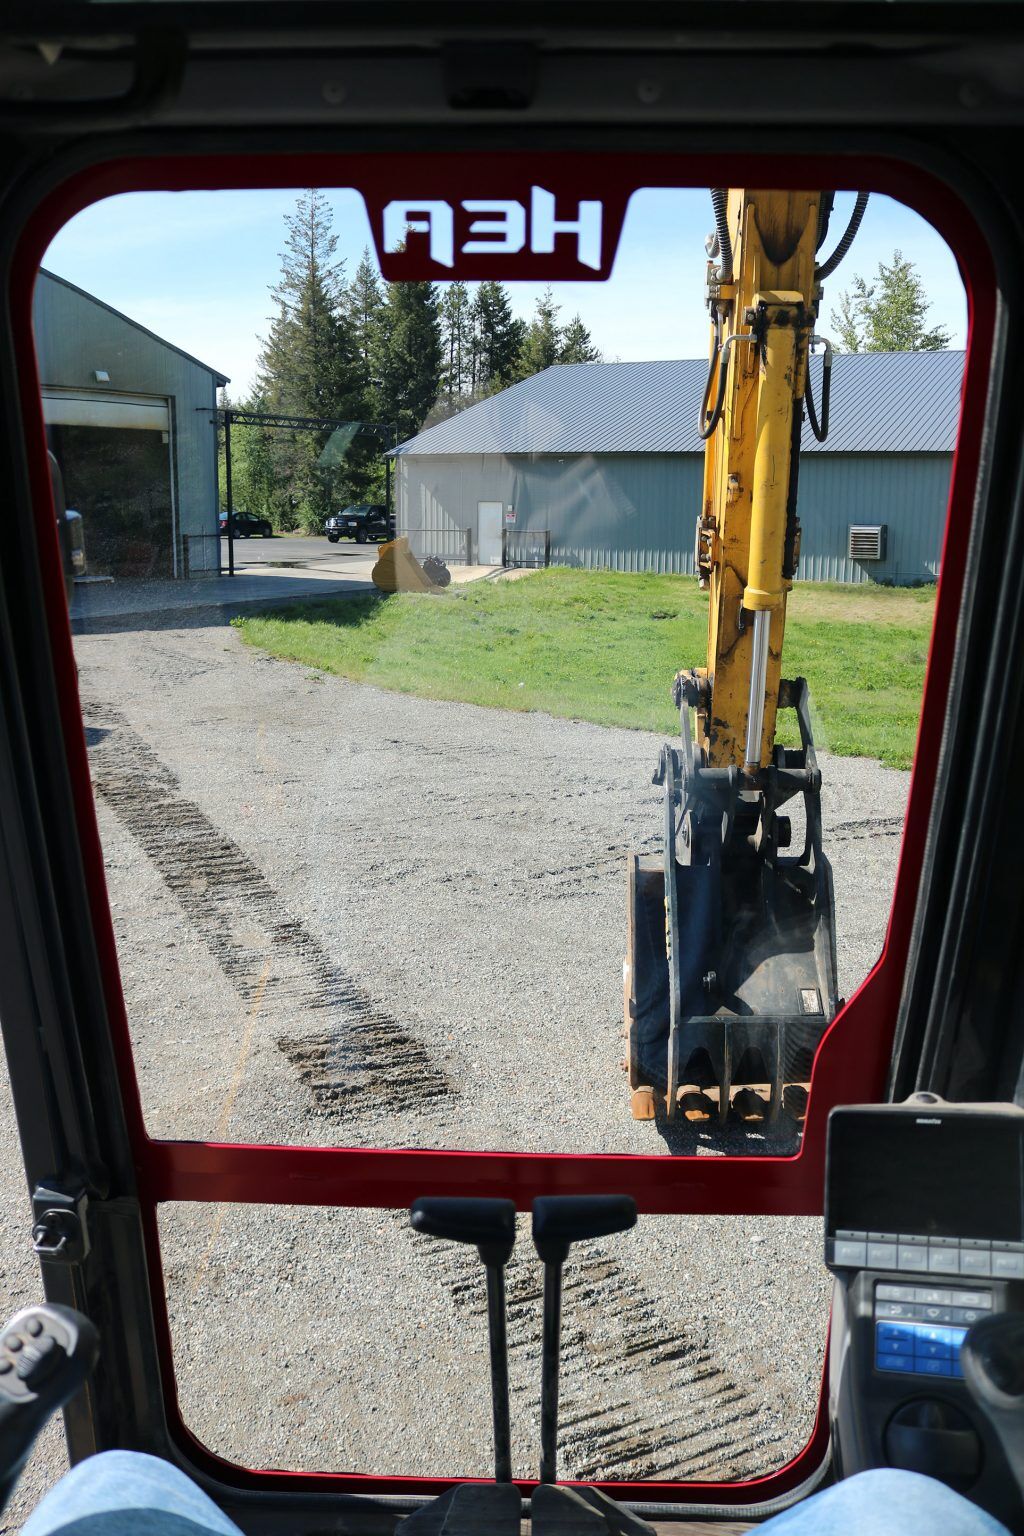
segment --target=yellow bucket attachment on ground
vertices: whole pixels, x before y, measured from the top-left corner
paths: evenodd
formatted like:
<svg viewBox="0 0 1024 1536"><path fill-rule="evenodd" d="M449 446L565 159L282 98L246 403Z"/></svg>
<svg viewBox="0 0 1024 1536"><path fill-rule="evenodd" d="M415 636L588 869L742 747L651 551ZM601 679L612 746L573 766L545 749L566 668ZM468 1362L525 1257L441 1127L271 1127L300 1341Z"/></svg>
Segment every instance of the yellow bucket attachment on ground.
<svg viewBox="0 0 1024 1536"><path fill-rule="evenodd" d="M380 546L377 560L371 572L372 579L376 587L384 593L409 592L428 592L440 590L429 578L409 548L409 540L403 536Z"/></svg>

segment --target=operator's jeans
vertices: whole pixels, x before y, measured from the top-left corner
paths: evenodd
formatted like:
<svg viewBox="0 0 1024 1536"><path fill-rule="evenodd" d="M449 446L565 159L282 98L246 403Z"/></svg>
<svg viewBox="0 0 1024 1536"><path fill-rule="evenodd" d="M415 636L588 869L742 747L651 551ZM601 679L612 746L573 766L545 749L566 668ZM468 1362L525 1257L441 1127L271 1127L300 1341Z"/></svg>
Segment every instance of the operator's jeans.
<svg viewBox="0 0 1024 1536"><path fill-rule="evenodd" d="M24 1526L22 1536L209 1536L241 1536L236 1526L181 1472L159 1458L117 1450L94 1456L79 1464L48 1493ZM914 1473L890 1470L864 1472L816 1495L756 1528L759 1536L903 1536L1009 1536L1001 1524L938 1482Z"/></svg>

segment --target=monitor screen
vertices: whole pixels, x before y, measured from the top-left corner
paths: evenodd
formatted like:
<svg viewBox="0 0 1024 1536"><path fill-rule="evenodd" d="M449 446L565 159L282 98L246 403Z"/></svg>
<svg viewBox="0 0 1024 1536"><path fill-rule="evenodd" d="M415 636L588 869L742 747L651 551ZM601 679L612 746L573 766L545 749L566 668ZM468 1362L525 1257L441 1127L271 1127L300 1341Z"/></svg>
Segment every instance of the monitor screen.
<svg viewBox="0 0 1024 1536"><path fill-rule="evenodd" d="M922 1111L918 1113L882 1108L836 1110L830 1119L826 1184L826 1216L829 1232L852 1230L1012 1241L1022 1240L1022 1122L1011 1116Z"/></svg>

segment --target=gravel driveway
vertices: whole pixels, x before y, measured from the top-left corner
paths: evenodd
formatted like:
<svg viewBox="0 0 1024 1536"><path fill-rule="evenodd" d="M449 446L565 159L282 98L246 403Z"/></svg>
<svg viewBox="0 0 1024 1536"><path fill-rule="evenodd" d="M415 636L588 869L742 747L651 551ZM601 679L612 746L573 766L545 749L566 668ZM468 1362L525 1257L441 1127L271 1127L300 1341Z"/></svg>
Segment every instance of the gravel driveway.
<svg viewBox="0 0 1024 1536"><path fill-rule="evenodd" d="M333 679L248 651L229 628L81 636L76 643L108 878L147 1121L155 1134L329 1144L665 1153L721 1150L711 1134L683 1128L670 1146L654 1124L632 1122L619 1063L626 851L658 847L661 793L649 784L661 737L415 698ZM466 1253L414 1237L401 1213L186 1206L164 1210L161 1226L185 1420L216 1451L251 1464L451 1475L487 1473L490 1452L482 1278ZM579 1477L746 1478L787 1460L808 1437L817 1397L829 1297L816 1220L644 1218L633 1235L585 1247L567 1273L562 1472ZM850 993L881 948L909 777L867 761L823 758L825 839L835 870L841 992ZM540 1273L524 1240L510 1272L515 1471L536 1469ZM37 1294L9 1106L0 1116L5 1147L0 1272L13 1300ZM53 1435L8 1517L13 1521L60 1465ZM265 1396L267 1360L288 1369L287 1387ZM760 1135L732 1133L733 1146L764 1147Z"/></svg>

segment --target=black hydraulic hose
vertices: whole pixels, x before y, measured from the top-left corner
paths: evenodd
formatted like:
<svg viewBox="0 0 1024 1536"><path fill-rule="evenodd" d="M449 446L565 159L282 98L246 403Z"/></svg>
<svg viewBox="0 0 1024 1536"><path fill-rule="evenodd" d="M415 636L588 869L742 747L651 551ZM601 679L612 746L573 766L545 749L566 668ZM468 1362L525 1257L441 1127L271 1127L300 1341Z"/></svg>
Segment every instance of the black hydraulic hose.
<svg viewBox="0 0 1024 1536"><path fill-rule="evenodd" d="M831 256L817 267L816 275L819 280L823 280L835 271L849 250L858 231L871 194L864 192L858 192L855 204L848 226Z"/></svg>
<svg viewBox="0 0 1024 1536"><path fill-rule="evenodd" d="M733 274L733 252L729 230L727 212L727 188L711 188L711 193L720 257L720 282L731 282Z"/></svg>
<svg viewBox="0 0 1024 1536"><path fill-rule="evenodd" d="M698 422L698 434L702 441L707 441L715 430L721 417L724 405L727 371L721 345L721 318L716 309L714 321L714 342ZM718 388L714 410L709 414L709 403L717 366L718 372Z"/></svg>
<svg viewBox="0 0 1024 1536"><path fill-rule="evenodd" d="M823 360L821 411L820 423L815 408L811 385L810 358L808 362L805 390L805 402L812 433L818 442L824 442L828 435L831 374L832 368L832 348L830 343L826 342Z"/></svg>

